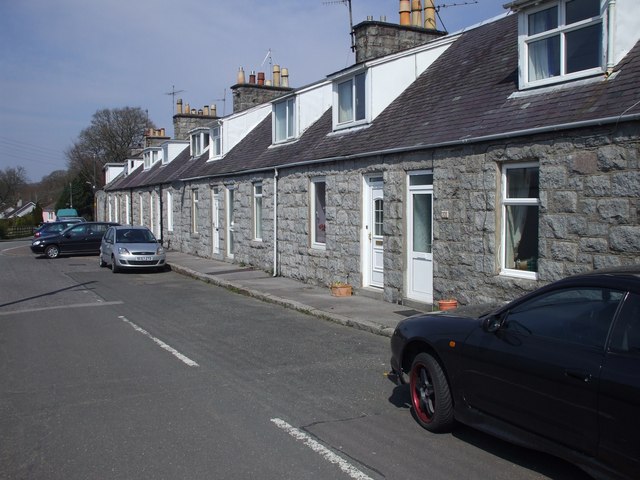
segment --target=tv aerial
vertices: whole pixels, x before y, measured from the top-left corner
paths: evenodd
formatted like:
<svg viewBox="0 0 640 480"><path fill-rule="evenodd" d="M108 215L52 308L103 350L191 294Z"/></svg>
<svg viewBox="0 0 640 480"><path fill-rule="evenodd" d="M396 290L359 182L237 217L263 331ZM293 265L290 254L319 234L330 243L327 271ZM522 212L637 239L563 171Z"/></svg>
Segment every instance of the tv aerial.
<svg viewBox="0 0 640 480"><path fill-rule="evenodd" d="M185 90L175 90L175 85L172 85L172 89L170 92L166 92L165 95L170 95L172 98L172 108L174 114L175 112L175 96L180 93L185 92Z"/></svg>

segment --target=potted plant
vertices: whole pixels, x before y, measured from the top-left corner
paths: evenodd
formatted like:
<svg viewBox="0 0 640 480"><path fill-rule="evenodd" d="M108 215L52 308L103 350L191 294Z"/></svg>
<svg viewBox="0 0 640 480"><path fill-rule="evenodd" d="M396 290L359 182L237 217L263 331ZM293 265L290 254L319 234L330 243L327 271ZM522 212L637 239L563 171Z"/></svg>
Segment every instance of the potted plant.
<svg viewBox="0 0 640 480"><path fill-rule="evenodd" d="M458 307L458 303L456 299L450 298L449 299L439 300L437 302L438 305L438 309L442 311L447 310L454 309Z"/></svg>
<svg viewBox="0 0 640 480"><path fill-rule="evenodd" d="M330 284L331 294L337 297L344 297L352 295L352 285L341 281L335 281Z"/></svg>

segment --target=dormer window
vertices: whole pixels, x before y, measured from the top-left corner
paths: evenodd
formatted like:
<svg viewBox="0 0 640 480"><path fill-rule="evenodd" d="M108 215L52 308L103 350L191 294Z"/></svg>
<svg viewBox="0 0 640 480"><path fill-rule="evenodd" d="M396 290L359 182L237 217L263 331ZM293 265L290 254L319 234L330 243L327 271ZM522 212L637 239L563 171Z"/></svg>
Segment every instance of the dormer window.
<svg viewBox="0 0 640 480"><path fill-rule="evenodd" d="M603 22L601 0L556 0L523 10L520 15L520 82L522 87L545 85L596 74L603 72Z"/></svg>
<svg viewBox="0 0 640 480"><path fill-rule="evenodd" d="M293 138L296 136L295 127L295 98L288 98L290 99L275 103L273 109L273 143L279 143L284 142Z"/></svg>
<svg viewBox="0 0 640 480"><path fill-rule="evenodd" d="M191 133L191 156L196 157L202 155L209 147L210 139L209 130L199 130Z"/></svg>
<svg viewBox="0 0 640 480"><path fill-rule="evenodd" d="M155 163L159 161L160 157L161 157L159 148L152 149L146 149L143 154L144 165L144 169L146 170L152 167Z"/></svg>
<svg viewBox="0 0 640 480"><path fill-rule="evenodd" d="M349 78L337 80L334 86L334 128L340 128L353 126L365 122L367 117L366 100L366 72L361 72Z"/></svg>
<svg viewBox="0 0 640 480"><path fill-rule="evenodd" d="M220 157L222 154L222 129L219 125L211 129L211 143L210 158Z"/></svg>

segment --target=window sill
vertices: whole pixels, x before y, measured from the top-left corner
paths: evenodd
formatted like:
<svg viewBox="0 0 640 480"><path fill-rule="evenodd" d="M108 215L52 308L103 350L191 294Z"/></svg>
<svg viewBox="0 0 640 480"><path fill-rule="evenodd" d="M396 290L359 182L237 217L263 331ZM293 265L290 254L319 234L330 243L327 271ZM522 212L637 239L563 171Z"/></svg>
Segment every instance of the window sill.
<svg viewBox="0 0 640 480"><path fill-rule="evenodd" d="M536 272L512 269L502 269L500 272L500 276L516 278L524 279L529 280L534 280L534 281L538 280L538 273Z"/></svg>

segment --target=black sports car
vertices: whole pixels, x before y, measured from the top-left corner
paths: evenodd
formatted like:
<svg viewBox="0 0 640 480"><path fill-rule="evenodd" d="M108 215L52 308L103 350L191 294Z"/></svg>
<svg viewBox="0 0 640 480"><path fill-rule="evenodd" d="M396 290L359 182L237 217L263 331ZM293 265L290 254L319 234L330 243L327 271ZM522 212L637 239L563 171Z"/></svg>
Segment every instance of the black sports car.
<svg viewBox="0 0 640 480"><path fill-rule="evenodd" d="M391 377L399 383L409 383L412 410L417 421L427 430L438 432L451 430L455 420L515 443L556 455L576 464L598 478L637 478L640 474L640 265L624 269L596 271L560 280L501 307L466 307L408 318L399 324L391 339Z"/></svg>

